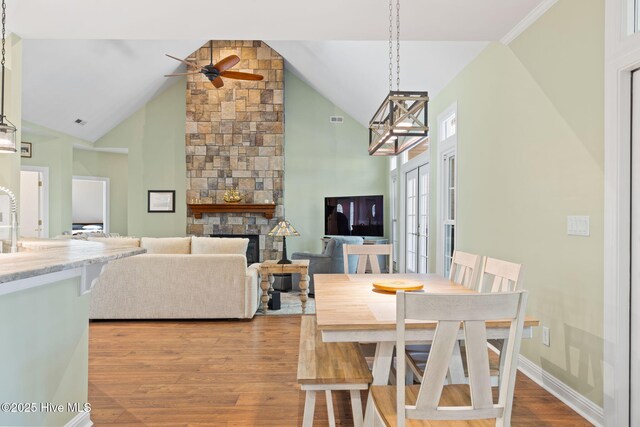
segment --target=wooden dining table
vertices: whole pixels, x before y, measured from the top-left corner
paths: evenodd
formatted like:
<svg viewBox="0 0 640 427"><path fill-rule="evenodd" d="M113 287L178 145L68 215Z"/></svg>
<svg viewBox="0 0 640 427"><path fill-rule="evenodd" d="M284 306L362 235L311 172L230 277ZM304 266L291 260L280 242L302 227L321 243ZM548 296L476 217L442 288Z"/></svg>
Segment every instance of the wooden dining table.
<svg viewBox="0 0 640 427"><path fill-rule="evenodd" d="M381 385L388 384L396 338L396 294L380 292L374 289L373 283L389 280L407 280L424 284L422 291L433 293L473 293L477 292L435 274L314 274L317 327L324 342L346 342L377 343L372 369L373 385ZM436 327L436 322L414 322L408 321L405 333L407 343L432 342ZM495 320L487 323L487 339L506 339L509 335L509 321ZM536 319L526 316L522 338L531 338L533 327L541 323ZM364 422L365 427L373 425L373 405L369 394ZM456 363L460 366L452 370L462 373L462 360L454 361L452 357L452 368ZM459 339L464 339L464 331L460 328ZM461 378L452 378L454 383L460 382Z"/></svg>
<svg viewBox="0 0 640 427"><path fill-rule="evenodd" d="M373 287L373 283L388 280L402 279L419 282L424 285L423 291L429 293L477 293L475 291L454 283L439 275L430 274L314 274L317 327L324 342L348 342L377 343L372 370L373 385L383 385L388 383L396 338L396 298L394 294L378 292ZM407 321L406 342L427 342L433 340L437 322L415 322ZM497 320L486 323L488 339L507 339L509 332L509 322ZM539 325L539 320L526 316L522 338L532 338L532 328ZM364 425L371 425L373 414L372 403L368 401ZM464 332L461 327L459 339L464 339Z"/></svg>

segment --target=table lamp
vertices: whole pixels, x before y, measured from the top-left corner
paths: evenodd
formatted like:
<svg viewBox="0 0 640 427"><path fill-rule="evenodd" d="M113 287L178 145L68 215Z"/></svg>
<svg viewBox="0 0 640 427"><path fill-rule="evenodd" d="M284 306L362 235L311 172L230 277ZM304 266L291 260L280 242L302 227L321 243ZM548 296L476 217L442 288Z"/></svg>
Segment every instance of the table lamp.
<svg viewBox="0 0 640 427"><path fill-rule="evenodd" d="M278 223L268 234L270 236L275 236L273 237L282 236L283 238L283 252L282 259L277 264L290 264L293 262L287 259L286 246L286 236L299 236L299 233L288 221L284 220Z"/></svg>

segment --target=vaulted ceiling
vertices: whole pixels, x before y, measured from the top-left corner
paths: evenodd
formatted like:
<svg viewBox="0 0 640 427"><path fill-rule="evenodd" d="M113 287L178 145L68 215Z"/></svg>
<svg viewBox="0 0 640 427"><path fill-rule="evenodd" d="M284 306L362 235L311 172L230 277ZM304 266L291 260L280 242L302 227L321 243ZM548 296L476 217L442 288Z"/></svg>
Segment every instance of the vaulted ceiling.
<svg viewBox="0 0 640 427"><path fill-rule="evenodd" d="M8 5L8 28L23 38L23 119L91 141L95 141L151 99L170 82L162 76L179 68L176 62L164 57L165 52L183 58L210 39L265 40L285 58L287 67L346 112L365 125L387 91L388 56L386 39L388 35L388 2L366 0L326 0L322 2L293 0L237 0L225 3L196 0L173 2L173 8L158 6L160 2L149 0L126 1L48 0L9 0ZM433 97L440 90L491 41L499 40L544 1L540 0L458 0L454 2L438 0L403 0L401 4L401 67L402 89L428 90ZM83 127L73 122L79 118L88 122Z"/></svg>

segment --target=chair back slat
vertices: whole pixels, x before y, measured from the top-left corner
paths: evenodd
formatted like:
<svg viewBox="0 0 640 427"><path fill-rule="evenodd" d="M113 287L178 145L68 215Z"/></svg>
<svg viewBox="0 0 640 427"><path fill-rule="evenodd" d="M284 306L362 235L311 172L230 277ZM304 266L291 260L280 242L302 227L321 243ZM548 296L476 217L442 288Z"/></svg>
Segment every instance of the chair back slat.
<svg viewBox="0 0 640 427"><path fill-rule="evenodd" d="M438 322L424 372L424 378L429 380L422 381L415 405L406 405L405 386L403 381L399 381L397 387L397 426L405 426L405 419L465 420L497 418L497 425L509 425L512 405L518 356L524 323L527 293L523 291L479 294L429 294L399 291L397 295L397 378L404 378L406 358L405 351L405 320L429 320ZM459 336L460 324L464 329L467 363L469 371L470 406L442 406L441 399L450 360ZM504 350L506 361L500 374L501 384L498 401L494 404L492 395L488 354L486 344L487 340L486 321L499 320L509 323L509 340Z"/></svg>
<svg viewBox="0 0 640 427"><path fill-rule="evenodd" d="M521 287L522 275L522 265L493 258L486 257L483 261L480 276L480 280L479 291L484 292L511 292L516 291Z"/></svg>
<svg viewBox="0 0 640 427"><path fill-rule="evenodd" d="M477 286L477 280L481 257L478 255L468 253L460 251L455 251L453 255L451 267L450 269L449 280L466 287L475 290Z"/></svg>
<svg viewBox="0 0 640 427"><path fill-rule="evenodd" d="M381 274L381 268L378 260L378 256L385 256L389 258L387 260L388 272L391 273L391 268L392 254L393 249L391 244L374 245L343 245L344 270L346 275L348 272L348 261L349 255L358 255L358 261L356 274L365 274L367 267L367 263L369 263L372 274Z"/></svg>

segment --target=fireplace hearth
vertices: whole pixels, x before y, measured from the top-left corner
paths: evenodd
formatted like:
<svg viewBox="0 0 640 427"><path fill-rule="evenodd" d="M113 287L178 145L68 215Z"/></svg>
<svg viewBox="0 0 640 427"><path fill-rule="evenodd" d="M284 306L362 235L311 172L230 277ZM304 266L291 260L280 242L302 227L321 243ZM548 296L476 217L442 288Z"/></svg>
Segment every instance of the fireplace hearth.
<svg viewBox="0 0 640 427"><path fill-rule="evenodd" d="M253 234L210 234L210 237L227 238L249 238L249 243L247 247L246 257L247 259L247 265L260 262L260 252L259 235Z"/></svg>

